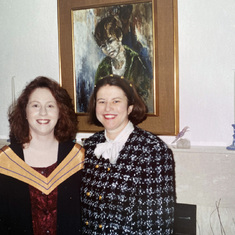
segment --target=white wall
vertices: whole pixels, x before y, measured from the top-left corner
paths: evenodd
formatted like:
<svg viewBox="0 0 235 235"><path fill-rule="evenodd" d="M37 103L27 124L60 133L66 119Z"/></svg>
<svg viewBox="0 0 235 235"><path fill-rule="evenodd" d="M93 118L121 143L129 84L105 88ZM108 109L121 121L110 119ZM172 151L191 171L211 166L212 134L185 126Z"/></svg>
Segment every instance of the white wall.
<svg viewBox="0 0 235 235"><path fill-rule="evenodd" d="M180 113L180 130L185 126L190 126L190 131L184 136L191 140L191 145L199 145L226 146L232 143L233 130L231 126L234 122L234 80L235 58L235 16L234 12L235 6L235 0L178 0L179 55ZM0 0L0 7L0 85L0 138L7 138L8 132L7 109L11 102L11 78L15 75L16 95L20 92L27 82L39 75L46 75L59 81L58 42L57 13L57 1L35 0L30 1L24 0L19 1L7 0ZM161 136L169 144L175 137ZM85 134L78 134L79 138Z"/></svg>
<svg viewBox="0 0 235 235"><path fill-rule="evenodd" d="M1 0L0 3L0 84L0 138L8 138L8 130L7 110L12 101L11 84L11 80L14 75L15 83L15 92L17 97L28 82L37 76L44 75L59 81L58 45L57 9L57 1L37 0L27 1L29 0Z"/></svg>
<svg viewBox="0 0 235 235"><path fill-rule="evenodd" d="M235 58L235 13L234 15L235 4L235 0L227 0L223 1L219 0L178 0L179 52L180 102L180 126L181 128L187 125L190 127L190 131L187 135L193 144L200 145L230 145L232 141L233 130L231 124L235 122L234 117L234 80Z"/></svg>

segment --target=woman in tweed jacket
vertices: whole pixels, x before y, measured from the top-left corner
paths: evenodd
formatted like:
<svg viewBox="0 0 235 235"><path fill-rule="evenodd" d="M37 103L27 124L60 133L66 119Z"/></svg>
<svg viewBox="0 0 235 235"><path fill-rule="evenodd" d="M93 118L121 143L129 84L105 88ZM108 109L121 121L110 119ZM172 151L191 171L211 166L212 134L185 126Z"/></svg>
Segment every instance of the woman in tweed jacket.
<svg viewBox="0 0 235 235"><path fill-rule="evenodd" d="M86 151L86 158L82 186L82 204L83 234L157 234L173 234L175 194L175 189L174 162L172 152L162 140L152 133L143 130L136 126L146 118L146 109L143 102L136 92L135 88L122 77L114 75L110 75L98 81L90 100L89 114L90 122L99 126L104 126L105 130L100 132L96 133L85 141L84 147Z"/></svg>

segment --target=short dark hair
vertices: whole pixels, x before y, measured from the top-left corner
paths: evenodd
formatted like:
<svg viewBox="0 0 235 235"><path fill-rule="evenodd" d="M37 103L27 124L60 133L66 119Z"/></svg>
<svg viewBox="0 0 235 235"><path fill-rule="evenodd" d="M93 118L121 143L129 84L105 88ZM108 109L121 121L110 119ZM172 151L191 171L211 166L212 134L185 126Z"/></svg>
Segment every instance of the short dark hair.
<svg viewBox="0 0 235 235"><path fill-rule="evenodd" d="M106 86L104 85L116 86L122 89L126 96L128 101L128 106L133 105L133 109L131 113L129 114L128 119L135 125L139 124L140 123L146 119L147 115L147 108L144 102L139 95L136 90L133 84L130 83L123 77L116 75L111 75L113 74L106 76L99 80L96 84L92 94L90 98L88 110L88 121L90 124L94 124L98 126L103 126L99 121L96 116L96 103L97 93L101 87Z"/></svg>
<svg viewBox="0 0 235 235"><path fill-rule="evenodd" d="M78 123L72 100L67 91L63 88L55 81L46 77L40 76L33 80L26 86L17 100L15 104L9 107L8 115L10 127L10 139L18 143L22 144L29 143L32 137L30 136L29 125L26 116L26 107L28 103L29 97L34 90L38 88L46 88L50 90L57 103L59 110L59 119L55 127L54 133L55 137L59 142L63 142L69 140L73 140L75 137L78 130Z"/></svg>
<svg viewBox="0 0 235 235"><path fill-rule="evenodd" d="M113 16L109 16L100 20L100 22L98 22L95 28L95 31L94 36L97 44L100 46L106 41L109 39L110 35L114 36L118 39L123 35L122 30L122 26L121 21L117 18Z"/></svg>

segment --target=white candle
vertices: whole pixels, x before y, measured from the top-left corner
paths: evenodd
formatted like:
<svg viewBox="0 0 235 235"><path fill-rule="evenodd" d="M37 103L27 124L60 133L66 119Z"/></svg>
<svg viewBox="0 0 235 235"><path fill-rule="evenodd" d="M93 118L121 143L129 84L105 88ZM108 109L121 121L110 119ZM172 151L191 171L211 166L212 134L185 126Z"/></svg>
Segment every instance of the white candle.
<svg viewBox="0 0 235 235"><path fill-rule="evenodd" d="M233 69L234 73L234 123L232 124L235 124L235 69Z"/></svg>
<svg viewBox="0 0 235 235"><path fill-rule="evenodd" d="M13 76L11 80L12 96L12 104L16 103L15 102L15 86L14 77L16 76Z"/></svg>

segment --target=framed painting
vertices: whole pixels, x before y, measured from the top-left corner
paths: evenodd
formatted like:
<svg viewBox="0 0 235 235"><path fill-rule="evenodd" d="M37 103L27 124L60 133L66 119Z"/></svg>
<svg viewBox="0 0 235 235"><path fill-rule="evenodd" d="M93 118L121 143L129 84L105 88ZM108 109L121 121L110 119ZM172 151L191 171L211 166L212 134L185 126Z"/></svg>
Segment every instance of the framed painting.
<svg viewBox="0 0 235 235"><path fill-rule="evenodd" d="M89 0L85 1L71 0L58 0L59 53L60 57L60 83L69 93L73 100L79 123L79 132L95 132L103 129L87 123L87 107L89 99L96 81L102 77L111 73L119 74L121 72L125 78L131 81L132 77L136 78L135 86L146 103L148 107L148 118L142 123L139 126L156 134L163 135L176 135L179 130L178 77L177 2L176 0L144 0L140 1L136 0L129 1L125 0ZM111 37L118 40L120 47L125 49L126 62L125 66L116 68L110 61L110 69L102 70L104 61L107 69L107 62L115 53L115 47L112 47L113 41L103 40L113 33ZM132 54L140 61L136 75L129 78L126 71L131 69L134 73L136 68L129 66L128 60ZM138 79L144 79L144 85L138 87ZM108 33L105 24L111 26Z"/></svg>

